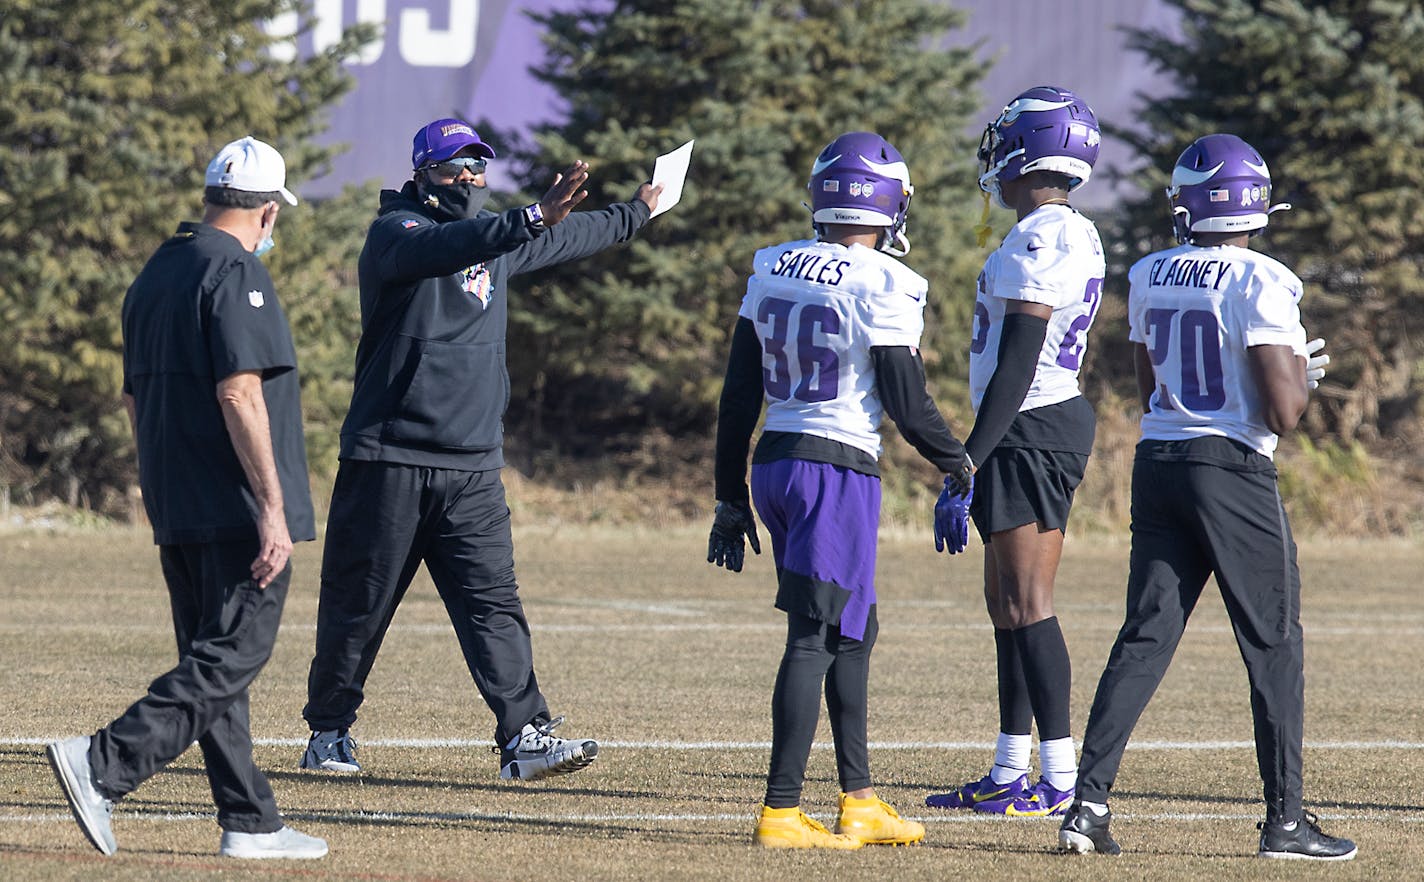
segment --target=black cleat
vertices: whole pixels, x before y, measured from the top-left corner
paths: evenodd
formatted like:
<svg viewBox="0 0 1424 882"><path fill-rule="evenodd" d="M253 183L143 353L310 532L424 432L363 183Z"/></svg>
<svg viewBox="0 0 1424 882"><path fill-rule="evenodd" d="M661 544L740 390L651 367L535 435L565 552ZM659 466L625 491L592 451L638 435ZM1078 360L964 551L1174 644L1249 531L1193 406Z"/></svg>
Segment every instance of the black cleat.
<svg viewBox="0 0 1424 882"><path fill-rule="evenodd" d="M1309 812L1304 812L1302 818L1290 829L1283 823L1258 823L1258 828L1261 832L1258 857L1274 859L1317 860L1341 861L1353 859L1358 851L1353 841L1328 835L1321 831L1318 817Z"/></svg>
<svg viewBox="0 0 1424 882"><path fill-rule="evenodd" d="M1120 847L1110 835L1111 812L1098 816L1075 799L1067 811L1059 831L1059 851L1082 854L1095 853L1116 856L1121 853Z"/></svg>

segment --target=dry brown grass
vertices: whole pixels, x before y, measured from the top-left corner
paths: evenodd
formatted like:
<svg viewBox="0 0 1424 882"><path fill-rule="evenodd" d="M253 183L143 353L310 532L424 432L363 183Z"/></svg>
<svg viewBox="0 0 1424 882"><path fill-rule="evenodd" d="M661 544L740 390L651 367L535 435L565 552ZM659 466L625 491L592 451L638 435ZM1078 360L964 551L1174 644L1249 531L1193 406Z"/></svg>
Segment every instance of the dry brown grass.
<svg viewBox="0 0 1424 882"><path fill-rule="evenodd" d="M977 546L958 560L934 555L928 533L886 535L880 565L882 633L872 670L872 759L880 794L930 827L924 846L840 854L768 853L747 843L765 774L765 747L699 748L707 740L757 745L770 739L768 702L782 637L767 555L736 576L705 565L702 529L631 530L553 525L517 532L521 583L532 624L540 682L570 731L608 742L598 763L575 776L529 785L497 781L495 759L480 745L493 725L466 674L442 607L423 575L404 603L375 670L358 729L366 775L347 779L297 772L305 675L313 638L319 546L299 547L294 586L274 658L254 688L253 717L259 757L292 824L329 839L333 853L324 861L242 865L215 858L218 833L198 753L193 750L122 803L114 819L121 852L108 860L91 850L70 819L35 740L89 731L121 711L172 658L165 599L152 546L135 530L0 533L0 670L5 671L0 732L0 878L8 880L258 878L405 880L504 879L706 879L721 882L792 877L1139 879L1417 878L1424 863L1424 770L1417 682L1424 665L1424 615L1417 594L1424 558L1419 542L1311 543L1302 548L1307 640L1306 802L1362 849L1353 865L1304 866L1253 859L1260 787L1249 747L1130 749L1113 799L1122 859L1054 855L1054 821L988 820L923 808L923 795L983 773L988 749L927 746L934 743L989 744L996 726L991 641L979 598ZM1245 678L1218 598L1208 593L1165 683L1136 731L1138 743L1249 742L1251 735ZM1073 537L1059 581L1059 610L1074 658L1074 730L1080 734L1093 688L1119 620L1127 547L1122 540ZM834 810L835 780L831 751L814 751L804 805L824 818ZM397 746L399 739L448 740L453 746ZM1349 747L1344 742L1392 742L1400 746Z"/></svg>

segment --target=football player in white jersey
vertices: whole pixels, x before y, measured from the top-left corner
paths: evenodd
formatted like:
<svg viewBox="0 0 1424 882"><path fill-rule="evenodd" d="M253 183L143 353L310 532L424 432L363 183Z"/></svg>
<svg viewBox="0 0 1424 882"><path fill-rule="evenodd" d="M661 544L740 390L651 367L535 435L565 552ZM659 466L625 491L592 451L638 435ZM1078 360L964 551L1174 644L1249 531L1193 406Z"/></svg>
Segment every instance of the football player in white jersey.
<svg viewBox="0 0 1424 882"><path fill-rule="evenodd" d="M999 688L1000 727L993 767L983 778L926 799L929 806L1011 815L1060 815L1073 796L1077 770L1068 715L1071 679L1068 650L1053 608L1054 583L1074 492L1081 481L1095 436L1095 411L1080 393L1078 378L1092 324L1101 301L1105 262L1096 227L1069 205L1069 193L1086 184L1099 151L1100 132L1093 112L1083 99L1066 89L1040 85L1017 96L987 128L978 154L985 167L979 185L1019 219L985 264L979 278L970 355L971 400L977 417L964 446L976 470L971 514L985 547L984 592L994 630ZM1029 785L1033 721L1039 726L1041 777Z"/></svg>
<svg viewBox="0 0 1424 882"><path fill-rule="evenodd" d="M809 184L816 237L758 250L734 331L720 406L716 450L716 513L707 560L737 572L743 567L744 537L760 552L749 496L770 533L778 579L775 606L786 613L789 629L772 699L773 744L765 798L754 839L766 847L855 849L866 843L907 843L921 841L925 830L877 798L871 784L867 744L868 659L878 631L874 580L880 500L878 425L886 413L916 449L942 470L964 504L937 513L936 532L961 551L967 527L968 461L927 392L919 347L928 282L897 260L910 246L903 230L913 190L904 158L885 139L874 133L853 131L834 139L815 160ZM826 696L842 793L834 833L800 810L800 797L823 692ZM747 483L747 451L764 399L768 404L766 422L752 459L750 494Z"/></svg>
<svg viewBox="0 0 1424 882"><path fill-rule="evenodd" d="M1059 830L1060 848L1076 852L1120 853L1110 834L1107 803L1130 733L1162 678L1209 576L1215 575L1248 673L1258 763L1266 805L1258 857L1348 861L1357 851L1352 841L1323 834L1315 817L1302 808L1303 662L1299 574L1291 531L1279 496L1273 457L1279 434L1293 430L1308 403L1308 392L1324 374L1323 341L1308 341L1300 320L1301 281L1277 260L1247 248L1250 237L1266 228L1269 213L1289 205L1270 206L1271 182L1266 164L1256 150L1233 134L1214 134L1198 139L1178 158L1168 190L1179 247L1150 254L1130 268L1129 319L1143 419L1132 479L1132 542L1125 618L1098 686L1083 741L1078 793Z"/></svg>

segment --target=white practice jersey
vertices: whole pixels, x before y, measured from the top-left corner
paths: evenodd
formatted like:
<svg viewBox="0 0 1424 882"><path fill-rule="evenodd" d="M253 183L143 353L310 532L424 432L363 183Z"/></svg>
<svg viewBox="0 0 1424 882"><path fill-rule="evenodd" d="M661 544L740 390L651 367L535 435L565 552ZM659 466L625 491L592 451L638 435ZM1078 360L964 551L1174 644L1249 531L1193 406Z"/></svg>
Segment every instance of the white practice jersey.
<svg viewBox="0 0 1424 882"><path fill-rule="evenodd" d="M1078 377L1087 347L1087 337L1101 301L1105 262L1101 241L1093 223L1066 205L1051 204L1039 207L1015 225L985 263L978 280L970 355L970 390L972 406L977 413L990 380L996 370L1001 334L1008 301L1023 301L1046 305L1053 309L1033 380L1019 411L1060 403L1080 395Z"/></svg>
<svg viewBox="0 0 1424 882"><path fill-rule="evenodd" d="M1301 282L1288 268L1269 256L1236 246L1200 247L1185 245L1147 255L1131 267L1129 301L1130 340L1147 346L1153 365L1157 389L1150 398L1150 411L1141 419L1144 439L1180 440L1206 436L1224 436L1238 441L1271 458L1278 439L1264 421L1262 399L1248 363L1247 348L1259 345L1289 345L1298 356L1305 357L1306 334L1300 320Z"/></svg>
<svg viewBox="0 0 1424 882"><path fill-rule="evenodd" d="M919 347L928 282L893 257L860 245L849 246L802 239L758 251L739 315L754 322L762 349L763 381L768 407L764 429L823 437L844 443L878 457L882 446L877 430L883 415L869 355L873 346Z"/></svg>

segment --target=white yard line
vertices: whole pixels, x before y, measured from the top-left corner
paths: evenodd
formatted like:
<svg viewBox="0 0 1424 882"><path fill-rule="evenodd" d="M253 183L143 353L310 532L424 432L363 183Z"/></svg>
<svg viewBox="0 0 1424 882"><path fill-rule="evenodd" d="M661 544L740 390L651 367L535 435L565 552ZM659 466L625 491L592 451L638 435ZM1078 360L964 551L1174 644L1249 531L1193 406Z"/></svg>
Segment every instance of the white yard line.
<svg viewBox="0 0 1424 882"><path fill-rule="evenodd" d="M669 741L665 740L633 741L599 740L600 749L685 751L770 750L770 741ZM478 739L417 739L360 737L362 747L381 747L420 750L488 748L491 741ZM1253 741L1132 741L1127 746L1127 750L1182 751L1202 751L1254 749ZM1424 742L1385 740L1381 741L1307 741L1304 746L1310 750L1335 751L1390 750L1423 750ZM873 750L956 750L991 751L996 747L993 742L946 741L945 742L871 742L868 747ZM24 737L0 737L0 746L41 746L70 735L48 735ZM304 747L308 738L259 737L252 739L257 746ZM834 746L829 742L815 742L813 749L831 750Z"/></svg>

